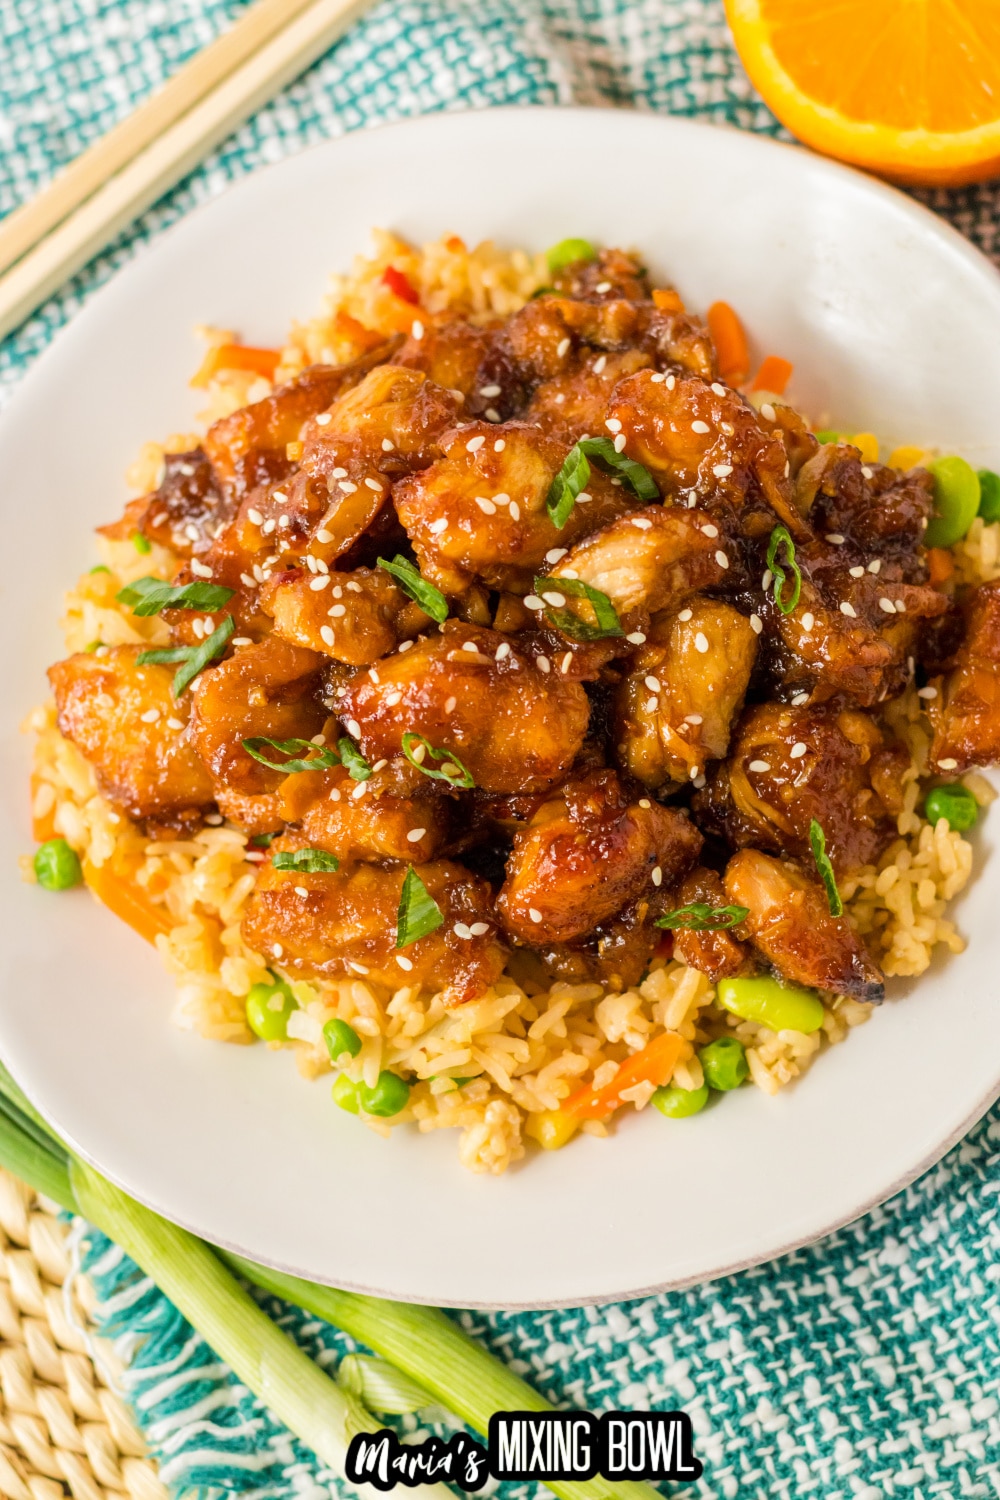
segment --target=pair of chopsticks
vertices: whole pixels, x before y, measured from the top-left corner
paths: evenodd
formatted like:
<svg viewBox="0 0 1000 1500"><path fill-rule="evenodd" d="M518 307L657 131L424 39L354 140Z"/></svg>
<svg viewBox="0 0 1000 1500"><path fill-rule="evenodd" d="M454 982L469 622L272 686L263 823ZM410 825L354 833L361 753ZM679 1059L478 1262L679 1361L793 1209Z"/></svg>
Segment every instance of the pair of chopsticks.
<svg viewBox="0 0 1000 1500"><path fill-rule="evenodd" d="M239 20L169 79L150 99L112 129L61 172L44 191L0 222L0 339L18 326L35 308L198 163L223 138L323 54L372 0L255 0Z"/></svg>

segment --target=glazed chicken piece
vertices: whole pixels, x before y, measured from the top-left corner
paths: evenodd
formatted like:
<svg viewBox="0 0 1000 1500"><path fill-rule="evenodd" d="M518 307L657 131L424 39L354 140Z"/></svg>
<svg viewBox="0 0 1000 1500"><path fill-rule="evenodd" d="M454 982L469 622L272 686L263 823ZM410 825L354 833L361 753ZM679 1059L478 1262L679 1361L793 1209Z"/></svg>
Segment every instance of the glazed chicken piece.
<svg viewBox="0 0 1000 1500"><path fill-rule="evenodd" d="M695 596L683 611L657 620L644 644L634 654L617 692L614 736L620 762L646 787L657 788L669 780L684 782L703 773L707 761L722 758L728 749L731 721L741 707L757 655L758 637L749 620L728 604Z"/></svg>
<svg viewBox="0 0 1000 1500"><path fill-rule="evenodd" d="M129 503L118 522L98 528L100 534L114 540L126 540L138 532L149 540L171 549L181 558L203 554L210 546L217 532L228 519L228 511L216 482L215 473L204 451L200 448L193 451L164 454L162 478L154 491Z"/></svg>
<svg viewBox="0 0 1000 1500"><path fill-rule="evenodd" d="M877 464L864 464L858 450L849 444L824 444L797 475L795 489L796 504L820 535L841 534L869 557L909 553L914 563L933 508L933 479L927 471L919 468L905 473ZM912 581L924 581L923 561L918 562L919 574Z"/></svg>
<svg viewBox="0 0 1000 1500"><path fill-rule="evenodd" d="M933 766L947 773L960 773L975 765L986 765L1000 761L1000 579L979 585L971 591L965 605L965 635L956 657L954 668L939 686L939 694L929 705L935 733L930 759Z"/></svg>
<svg viewBox="0 0 1000 1500"><path fill-rule="evenodd" d="M339 697L336 711L371 763L400 755L407 730L424 736L435 749L455 752L479 787L488 792L525 794L551 785L567 773L584 741L589 718L589 702L583 687L556 672L543 672L531 654L496 632L449 619L437 634L420 639L412 650L383 659L377 667L357 674ZM428 768L441 768L429 754L424 763Z"/></svg>
<svg viewBox="0 0 1000 1500"><path fill-rule="evenodd" d="M512 577L524 579L523 593L529 591L533 572L544 565L546 553L603 524L630 507L629 495L596 469L562 530L556 528L545 507L553 478L565 460L567 445L524 423L508 423L501 427L475 422L443 436L444 458L395 485L393 496L397 512L413 544L423 574L447 593L459 593L477 576L492 587L505 587Z"/></svg>
<svg viewBox="0 0 1000 1500"><path fill-rule="evenodd" d="M855 709L833 705L800 708L770 703L749 708L738 724L728 759L714 770L705 789L696 794L695 807L700 820L738 849L750 845L812 861L808 831L813 818L823 827L827 851L838 874L846 874L875 861L896 835L895 815L902 810L901 778L910 761L905 750L888 742L872 717Z"/></svg>
<svg viewBox="0 0 1000 1500"><path fill-rule="evenodd" d="M167 823L188 821L215 799L212 780L194 748L187 730L190 707L189 695L174 699L171 688L176 669L156 664L137 665L140 646L123 645L105 649L101 655L79 653L50 667L48 675L56 698L60 733L73 741L95 771L102 792L131 817Z"/></svg>
<svg viewBox="0 0 1000 1500"><path fill-rule="evenodd" d="M721 583L728 574L731 548L717 525L704 514L680 507L652 505L625 514L576 545L546 575L553 580L576 577L607 595L622 618L639 611L649 614L679 607L692 593ZM568 597L567 606L583 618L593 619L588 603Z"/></svg>
<svg viewBox="0 0 1000 1500"><path fill-rule="evenodd" d="M431 934L396 949L397 914L408 866L377 867L369 864L344 864L335 874L276 870L270 861L263 866L242 918L242 934L249 946L289 970L306 975L347 978L359 974L395 989L405 984L443 992L445 1005L454 1006L477 998L502 975L506 954L498 935L489 886L457 864L441 860L417 866L418 875L445 919ZM299 836L285 836L274 841L271 854L304 846Z"/></svg>
<svg viewBox="0 0 1000 1500"><path fill-rule="evenodd" d="M413 796L379 795L371 780L356 783L341 765L320 771L302 771L288 776L280 786L277 797L280 816L284 822L298 824L305 844L329 851L343 861L385 859L422 862L433 858L447 843L454 818L454 803L452 797L427 795ZM435 785L421 778L428 789Z"/></svg>
<svg viewBox="0 0 1000 1500"><path fill-rule="evenodd" d="M609 407L611 430L626 436L625 453L651 471L664 496L696 495L733 508L747 537L767 537L778 521L784 523L796 540L806 540L810 534L792 503L789 461L783 441L772 431L765 430L753 408L736 393L717 381L711 383L693 376L679 377L643 370L619 383Z"/></svg>
<svg viewBox="0 0 1000 1500"><path fill-rule="evenodd" d="M651 365L651 356L645 351L633 349L617 353L583 352L578 364L563 374L537 386L523 418L570 445L586 435L603 435L609 400L617 383L625 377Z"/></svg>
<svg viewBox="0 0 1000 1500"><path fill-rule="evenodd" d="M670 367L711 380L715 372L715 353L705 328L678 308L660 309L651 301L639 302L601 295L579 299L546 295L533 300L509 319L503 336L515 366L521 370L527 383L536 384L567 372L576 358L574 352L584 345L600 353L639 348L659 367Z"/></svg>
<svg viewBox="0 0 1000 1500"><path fill-rule="evenodd" d="M678 928L673 931L673 956L678 960L708 975L713 983L722 978L752 973L756 965L749 946L733 935L732 930L724 928L699 930ZM704 904L716 911L729 905L730 901L720 876L713 870L700 866L694 870L670 893L669 907L675 909L694 904Z"/></svg>
<svg viewBox="0 0 1000 1500"><path fill-rule="evenodd" d="M295 738L310 740L321 732L329 713L319 697L321 656L293 645L274 634L258 644L241 648L218 666L202 671L192 690L191 734L196 748L212 777L220 810L252 834L271 832L283 825L276 794L285 776L280 770L272 770L255 760L243 747L242 740L261 736L281 740ZM281 753L265 746L267 758L280 763Z"/></svg>
<svg viewBox="0 0 1000 1500"><path fill-rule="evenodd" d="M251 488L283 478L292 466L287 454L288 444L298 442L304 422L327 409L339 394L359 382L368 371L390 357L395 343L382 344L349 365L339 366L316 365L305 370L295 380L274 390L270 395L215 422L208 430L204 446L225 495L232 500L241 499Z"/></svg>
<svg viewBox="0 0 1000 1500"><path fill-rule="evenodd" d="M792 982L874 1004L884 999L884 976L845 917L831 916L826 893L818 879L805 875L799 867L750 848L733 856L725 872L725 886L730 902L746 907L750 913L739 929L782 977Z"/></svg>
<svg viewBox="0 0 1000 1500"><path fill-rule="evenodd" d="M276 634L291 642L353 666L368 665L395 649L400 639L431 622L406 596L385 570L360 568L350 573L335 572L312 574L302 569L290 569L273 576L260 592L261 608L273 617Z"/></svg>
<svg viewBox="0 0 1000 1500"><path fill-rule="evenodd" d="M616 248L604 248L593 259L570 262L553 276L553 286L562 296L596 301L624 299L633 302L650 302L651 294L648 273L635 256Z"/></svg>
<svg viewBox="0 0 1000 1500"><path fill-rule="evenodd" d="M419 339L410 336L394 358L397 364L422 371L436 384L461 398L463 418L483 417L492 422L508 420L523 408L527 395L527 389L507 350L500 322L477 326L460 320L437 326L426 325Z"/></svg>
<svg viewBox="0 0 1000 1500"><path fill-rule="evenodd" d="M504 884L497 903L506 928L515 939L527 944L565 943L581 937L647 891L651 896L662 883L671 884L697 859L703 837L685 815L644 798L632 801L614 770L600 770L568 783L559 794L540 808L525 830L515 835Z"/></svg>

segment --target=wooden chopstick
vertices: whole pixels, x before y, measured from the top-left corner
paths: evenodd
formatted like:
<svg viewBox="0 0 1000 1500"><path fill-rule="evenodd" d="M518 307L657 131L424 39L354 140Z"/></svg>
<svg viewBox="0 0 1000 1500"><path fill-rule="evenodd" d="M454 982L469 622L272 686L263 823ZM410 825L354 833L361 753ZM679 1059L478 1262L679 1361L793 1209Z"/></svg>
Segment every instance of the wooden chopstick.
<svg viewBox="0 0 1000 1500"><path fill-rule="evenodd" d="M42 225L55 213L54 226L0 277L0 339L9 332L115 236L197 164L219 141L324 53L373 0L259 0L255 11L268 10L252 51L248 40L223 56L226 72L200 67L186 107L167 127L157 124L152 132L145 118L133 142L127 139L128 128L166 92L166 88L109 134L118 137L108 160L121 159L121 167L109 180L87 176L61 202L71 202L89 181L90 189L67 214L59 214L59 206L42 210L40 201L61 186L62 177L22 212L39 205L36 223ZM173 77L175 102L181 98L181 80L207 56L202 52ZM211 52L232 35L232 31L206 50Z"/></svg>

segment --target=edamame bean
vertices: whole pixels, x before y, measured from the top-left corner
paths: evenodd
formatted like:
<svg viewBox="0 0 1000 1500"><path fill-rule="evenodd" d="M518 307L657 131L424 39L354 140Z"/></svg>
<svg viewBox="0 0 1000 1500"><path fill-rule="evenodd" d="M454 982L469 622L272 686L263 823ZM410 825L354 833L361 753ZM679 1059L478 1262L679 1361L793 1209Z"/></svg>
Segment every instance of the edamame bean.
<svg viewBox="0 0 1000 1500"><path fill-rule="evenodd" d="M368 1114L383 1117L388 1117L398 1114L407 1104L410 1091L409 1085L395 1073L383 1070L379 1075L378 1080L373 1089L362 1083L357 1086L357 1097L361 1108Z"/></svg>
<svg viewBox="0 0 1000 1500"><path fill-rule="evenodd" d="M595 247L587 240L580 238L567 238L550 248L545 254L549 270L553 275L572 264L595 260L597 253Z"/></svg>
<svg viewBox="0 0 1000 1500"><path fill-rule="evenodd" d="M739 1086L746 1078L749 1072L743 1044L736 1037L721 1037L701 1048L698 1054L704 1073L705 1086L722 1091L729 1091Z"/></svg>
<svg viewBox="0 0 1000 1500"><path fill-rule="evenodd" d="M781 983L767 976L725 978L717 985L717 997L720 1004L731 1013L766 1026L772 1031L791 1030L810 1034L821 1027L825 1012L819 997L813 990Z"/></svg>
<svg viewBox="0 0 1000 1500"><path fill-rule="evenodd" d="M961 457L950 455L930 461L926 466L934 477L934 510L922 542L928 547L949 547L965 536L977 513L980 501L980 480L975 470Z"/></svg>
<svg viewBox="0 0 1000 1500"><path fill-rule="evenodd" d="M360 1053L362 1046L361 1039L353 1027L341 1019L334 1018L327 1021L323 1027L323 1035L332 1061L336 1062L339 1057L346 1053L353 1058Z"/></svg>
<svg viewBox="0 0 1000 1500"><path fill-rule="evenodd" d="M332 1096L336 1104L342 1109L355 1115L359 1112L358 1091L358 1085L342 1073L335 1080L332 1090Z"/></svg>
<svg viewBox="0 0 1000 1500"><path fill-rule="evenodd" d="M265 1041L286 1041L289 1017L299 1007L287 982L275 977L275 982L270 984L263 982L253 985L246 998L246 1017L248 1025L257 1037Z"/></svg>
<svg viewBox="0 0 1000 1500"><path fill-rule="evenodd" d="M973 793L961 784L949 784L933 788L927 795L925 801L925 813L929 821L936 825L942 818L946 818L951 829L958 832L964 832L972 828L978 820L979 808Z"/></svg>
<svg viewBox="0 0 1000 1500"><path fill-rule="evenodd" d="M980 497L978 509L978 513L987 524L1000 521L1000 475L988 469L979 469L977 473L980 483Z"/></svg>
<svg viewBox="0 0 1000 1500"><path fill-rule="evenodd" d="M82 868L78 856L64 838L54 838L40 845L34 857L34 869L39 885L48 890L61 890L71 888L83 880Z"/></svg>
<svg viewBox="0 0 1000 1500"><path fill-rule="evenodd" d="M692 1116L700 1112L706 1105L709 1095L709 1087L704 1083L699 1089L687 1090L671 1085L657 1089L651 1097L651 1103L664 1115L670 1118L683 1118Z"/></svg>
<svg viewBox="0 0 1000 1500"><path fill-rule="evenodd" d="M824 429L815 431L814 435L821 444L837 443L840 441L841 435L838 431L831 429Z"/></svg>

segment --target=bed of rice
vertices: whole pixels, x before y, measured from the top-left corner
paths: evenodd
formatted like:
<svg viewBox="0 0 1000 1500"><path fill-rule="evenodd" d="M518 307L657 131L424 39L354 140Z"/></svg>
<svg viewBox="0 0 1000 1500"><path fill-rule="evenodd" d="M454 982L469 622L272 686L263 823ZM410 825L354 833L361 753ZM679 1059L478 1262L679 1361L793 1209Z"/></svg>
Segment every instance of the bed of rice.
<svg viewBox="0 0 1000 1500"><path fill-rule="evenodd" d="M828 1003L822 1029L813 1035L768 1029L720 1010L706 976L677 962L658 960L640 985L615 994L596 984L537 986L506 977L478 1001L448 1012L436 995L405 986L392 990L359 980L291 982L300 1009L290 1017L288 1043L301 1073L310 1080L332 1070L321 1033L325 1020L337 1016L353 1025L364 1045L348 1072L373 1086L381 1068L394 1069L412 1082L409 1104L392 1122L361 1116L369 1127L385 1135L397 1124L459 1129L461 1162L473 1171L499 1173L524 1156L528 1118L553 1110L582 1082L600 1087L613 1077L621 1061L665 1030L675 1030L688 1042L672 1081L691 1089L703 1081L695 1048L719 1034L734 1034L745 1042L752 1083L772 1094L802 1073L816 1053L868 1018L872 1007L841 997ZM56 727L53 705L37 708L25 726L36 734L32 809L96 869L108 864L135 882L166 916L157 947L178 986L173 1021L214 1041L252 1042L243 1004L251 985L269 978L268 966L241 940L240 919L261 859L238 829L219 822L188 839L149 839L100 795L88 763ZM351 276L336 278L321 316L294 327L275 379L286 379L309 363L351 360L381 335L410 330L414 309L388 293L380 277L389 263L405 272L431 313L450 308L477 319L515 311L545 280L544 258L502 253L488 243L469 250L454 236L419 250L378 232L374 257L357 261ZM934 828L916 811L923 794L931 729L912 690L889 707L896 732L911 751L897 839L878 862L841 883L848 913L889 976L917 976L927 968L938 944L956 953L965 945L944 911L972 875L972 847L942 820ZM157 618L137 619L114 601L122 585L143 574L173 575L176 559L163 547L141 556L130 543L98 540L105 571L85 574L67 597L64 624L67 648L166 641L167 629ZM958 578L970 582L1000 576L1000 525L977 522L954 551ZM268 394L268 381L229 371L208 388L204 423ZM155 487L165 451L183 451L200 441L190 432L146 445L128 476L137 494ZM984 777L972 772L962 779L984 807L996 795ZM654 1086L642 1083L622 1096L641 1110ZM206 329L209 342L231 340L230 330ZM607 1126L589 1121L582 1129L604 1136ZM24 856L25 879L34 879L30 856Z"/></svg>

